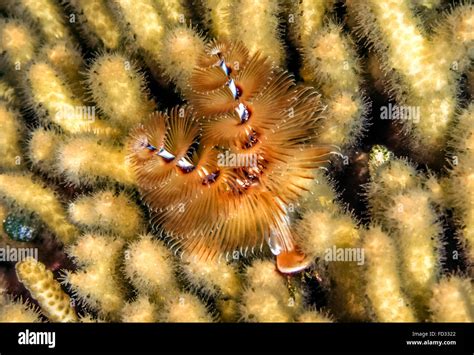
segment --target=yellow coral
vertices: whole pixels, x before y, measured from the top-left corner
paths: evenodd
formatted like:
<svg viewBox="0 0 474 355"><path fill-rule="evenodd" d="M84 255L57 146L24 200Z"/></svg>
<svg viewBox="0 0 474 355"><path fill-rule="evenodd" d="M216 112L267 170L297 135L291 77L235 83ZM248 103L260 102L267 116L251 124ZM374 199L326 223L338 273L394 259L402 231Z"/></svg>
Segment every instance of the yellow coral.
<svg viewBox="0 0 474 355"><path fill-rule="evenodd" d="M149 0L136 1L128 0L113 0L112 3L116 8L118 14L122 21L124 27L134 34L134 41L138 47L142 49L156 61L160 58L164 34L165 34L165 22L154 0Z"/></svg>
<svg viewBox="0 0 474 355"><path fill-rule="evenodd" d="M20 14L25 10L38 24L42 33L46 40L52 42L58 39L64 39L71 40L72 38L69 30L65 22L65 17L61 10L60 6L52 0L20 0L12 4L16 7L12 9Z"/></svg>
<svg viewBox="0 0 474 355"><path fill-rule="evenodd" d="M161 12L164 19L169 26L177 25L178 23L182 23L186 22L186 18L189 17L188 10L183 1L181 0L155 0L156 3Z"/></svg>
<svg viewBox="0 0 474 355"><path fill-rule="evenodd" d="M353 228L346 230L350 233L343 233L336 235L332 248L325 249L324 259L328 268L328 274L333 283L333 287L330 289L329 298L329 302L333 314L337 317L343 319L362 321L368 319L367 306L367 302L365 296L365 280L363 276L363 261L360 232L356 230L356 226L353 221ZM352 256L351 260L338 261L334 254L334 250L338 252L339 250L345 253L350 251Z"/></svg>
<svg viewBox="0 0 474 355"><path fill-rule="evenodd" d="M243 0L236 3L232 10L231 15L233 19L233 27L232 38L243 42L252 54L260 51L265 55L269 57L278 65L283 65L285 60L285 56L282 43L280 37L278 12L282 10L278 0Z"/></svg>
<svg viewBox="0 0 474 355"><path fill-rule="evenodd" d="M236 265L227 262L223 260L213 259L200 259L189 257L181 260L180 268L186 280L195 288L208 295L216 298L217 307L221 314L221 318L226 321L235 319L237 315L237 299L240 293L241 287L241 282Z"/></svg>
<svg viewBox="0 0 474 355"><path fill-rule="evenodd" d="M329 323L333 322L333 321L330 316L327 315L321 312L314 309L308 309L310 310L306 310L299 315L298 316L296 321L300 323Z"/></svg>
<svg viewBox="0 0 474 355"><path fill-rule="evenodd" d="M154 108L154 102L148 99L143 75L138 71L133 63L127 58L119 54L105 54L96 58L88 73L88 81L92 94L93 100L98 103L101 110L109 120L123 128L125 132L128 132L129 128L147 119Z"/></svg>
<svg viewBox="0 0 474 355"><path fill-rule="evenodd" d="M177 293L177 281L174 274L175 267L173 257L170 251L162 242L152 238L150 235L144 235L129 245L125 253L125 266L124 268L125 274L132 284L140 293L151 295L156 299L162 301L171 297L175 297Z"/></svg>
<svg viewBox="0 0 474 355"><path fill-rule="evenodd" d="M85 32L94 45L101 43L108 49L115 49L119 46L120 40L120 34L119 27L112 15L110 10L105 2L101 0L71 0L70 3L76 9L80 15L81 23Z"/></svg>
<svg viewBox="0 0 474 355"><path fill-rule="evenodd" d="M386 197L412 188L419 187L421 183L421 178L417 173L415 167L405 160L396 158L391 158L378 164L375 157L369 163L369 167L371 171L371 182L367 190L367 194L370 206L374 213L379 210L384 208L387 204Z"/></svg>
<svg viewBox="0 0 474 355"><path fill-rule="evenodd" d="M6 53L10 68L11 71L15 70L19 70L33 59L38 46L38 38L26 24L18 20L12 19L2 19L0 22L0 53Z"/></svg>
<svg viewBox="0 0 474 355"><path fill-rule="evenodd" d="M360 71L359 65L353 44L349 37L345 36L342 31L342 27L330 21L321 31L313 33L308 42L307 46L303 48L303 53L305 60L305 72L308 74L306 80L312 81L321 86L324 94L328 97L345 90L356 94L359 90L360 79L358 75Z"/></svg>
<svg viewBox="0 0 474 355"><path fill-rule="evenodd" d="M420 22L420 18L413 13L409 0L389 0L385 1L371 0L353 0L348 3L358 20L359 31L371 41L381 58L385 71L390 73L391 92L395 93L400 105L418 109L418 117L409 117L405 120L407 131L415 136L412 142L412 150L418 154L424 160L435 163L439 160L446 143L447 130L454 117L456 106L456 91L454 75L447 64L437 52L429 39Z"/></svg>
<svg viewBox="0 0 474 355"><path fill-rule="evenodd" d="M206 19L211 27L212 34L217 38L230 38L233 31L233 27L231 14L231 10L234 3L232 0L204 0L204 6L209 10L205 12Z"/></svg>
<svg viewBox="0 0 474 355"><path fill-rule="evenodd" d="M23 126L18 113L8 107L5 103L0 101L0 120L2 129L0 131L0 168L17 170L23 167L23 162L22 153L20 145L21 136L23 131Z"/></svg>
<svg viewBox="0 0 474 355"><path fill-rule="evenodd" d="M196 65L199 54L200 56L204 51L204 39L192 28L184 26L177 26L166 34L163 45L161 64L165 73L174 80L180 90L185 90L187 87L189 79Z"/></svg>
<svg viewBox="0 0 474 355"><path fill-rule="evenodd" d="M400 249L401 262L404 284L408 294L413 297L416 304L421 307L426 306L429 290L436 281L440 270L440 258L439 254L440 242L438 238L443 233L438 221L427 192L420 189L415 189L393 196L386 196L391 199L390 205L383 215L383 222L389 229L394 230Z"/></svg>
<svg viewBox="0 0 474 355"><path fill-rule="evenodd" d="M41 183L35 182L30 174L21 175L19 174L0 174L0 196L13 203L23 209L36 213L42 220L56 235L64 244L68 244L74 240L78 233L77 229L67 221L65 211L53 190L45 186Z"/></svg>
<svg viewBox="0 0 474 355"><path fill-rule="evenodd" d="M2 295L0 298L0 323L37 323L41 322L38 311L31 305L20 300L14 301L11 297Z"/></svg>
<svg viewBox="0 0 474 355"><path fill-rule="evenodd" d="M183 322L190 323L212 322L213 320L207 309L201 301L195 296L189 293L182 293L172 298L169 298L165 304L160 317L161 321L177 323Z"/></svg>
<svg viewBox="0 0 474 355"><path fill-rule="evenodd" d="M241 283L236 266L229 263L223 260L213 260L197 259L189 257L181 260L181 269L184 275L191 285L201 290L207 294L212 295L221 294L225 296L236 297L241 287Z"/></svg>
<svg viewBox="0 0 474 355"><path fill-rule="evenodd" d="M365 103L361 92L360 65L352 42L349 37L344 34L341 26L329 21L321 30L306 34L303 42L302 53L304 60L302 75L305 79L320 88L328 106L321 126L319 139L324 143L340 146L353 144L361 133L364 125Z"/></svg>
<svg viewBox="0 0 474 355"><path fill-rule="evenodd" d="M68 247L67 253L73 257L79 269L73 272L69 271L64 271L63 282L68 285L74 295L89 308L99 312L99 315L112 320L119 319L119 314L125 303L124 294L120 278L115 273L118 268L124 244L122 240L108 236L93 234L87 234L78 238L76 243Z"/></svg>
<svg viewBox="0 0 474 355"><path fill-rule="evenodd" d="M15 90L8 82L4 80L0 80L0 99L4 101L9 105L13 105L14 106L16 102Z"/></svg>
<svg viewBox="0 0 474 355"><path fill-rule="evenodd" d="M271 261L265 260L257 260L247 269L246 274L247 285L245 287L241 297L240 312L243 319L248 322L288 322L293 321L300 308L299 300L297 300L291 296L287 287L285 279L276 269L275 265Z"/></svg>
<svg viewBox="0 0 474 355"><path fill-rule="evenodd" d="M402 286L399 272L397 251L393 242L379 227L373 227L365 234L363 246L366 254L367 266L366 276L367 280L367 294L373 309L375 316L375 320L383 322L412 322L416 321L413 309L409 301L402 291Z"/></svg>
<svg viewBox="0 0 474 355"><path fill-rule="evenodd" d="M83 67L83 61L81 53L79 49L71 44L71 42L66 40L58 40L58 41L47 44L40 49L39 58L42 58L52 64L57 71L63 74L68 81L69 85L75 90L74 92L81 95L83 92L81 85L83 78L81 74Z"/></svg>
<svg viewBox="0 0 474 355"><path fill-rule="evenodd" d="M52 130L50 130L40 127L31 132L28 144L28 157L32 164L42 172L51 175L54 173L56 148L64 138L62 135Z"/></svg>
<svg viewBox="0 0 474 355"><path fill-rule="evenodd" d="M62 291L60 284L54 279L51 271L47 269L44 264L32 258L28 258L20 262L16 266L16 270L18 278L30 292L33 298L37 300L41 307L43 313L51 322L76 322L78 318L72 306L70 297Z"/></svg>
<svg viewBox="0 0 474 355"><path fill-rule="evenodd" d="M432 320L435 322L467 322L472 323L474 320L474 306L471 299L473 290L470 279L453 276L444 278L437 284L433 288L433 295L430 301L430 308Z"/></svg>
<svg viewBox="0 0 474 355"><path fill-rule="evenodd" d="M467 2L457 7L445 16L445 17L434 30L434 33L431 39L437 56L442 60L446 67L450 67L454 72L464 72L469 66L472 59L472 53L468 52L472 49L472 44L474 40L474 5Z"/></svg>
<svg viewBox="0 0 474 355"><path fill-rule="evenodd" d="M121 314L121 321L127 323L127 322L134 323L153 323L158 321L158 306L149 300L148 296L141 295L131 302L126 304L123 308Z"/></svg>
<svg viewBox="0 0 474 355"><path fill-rule="evenodd" d="M319 173L316 180L302 205L302 219L297 222L294 228L296 240L301 249L310 259L318 260L328 268L324 276L332 281L334 287L330 290L329 299L334 315L340 318L355 320L367 320L366 303L364 295L365 283L362 272L363 266L361 260L350 260L338 261L332 254L334 250L360 250L360 232L356 221L336 201L337 195L328 180L323 174Z"/></svg>
<svg viewBox="0 0 474 355"><path fill-rule="evenodd" d="M342 214L334 214L329 211L308 211L303 217L297 228L297 236L298 244L306 254L312 258L323 257L326 250L331 247L339 240L345 237L341 237L346 234L349 238L353 237L357 239L358 235L357 227L350 216Z"/></svg>
<svg viewBox="0 0 474 355"><path fill-rule="evenodd" d="M117 194L110 190L105 190L93 194L90 196L83 196L77 199L69 205L69 215L73 223L89 228L101 230L105 232L121 236L128 239L135 238L143 228L144 224L139 207L123 192Z"/></svg>
<svg viewBox="0 0 474 355"><path fill-rule="evenodd" d="M418 316L422 318L426 317L426 308L430 290L437 280L440 270L440 253L442 229L432 203L431 194L421 185L422 177L418 175L413 167L402 160L394 159L380 165L373 170L373 176L368 188L369 203L373 219L380 223L386 230L391 231L396 238L400 254L403 285L408 295L419 312Z"/></svg>
<svg viewBox="0 0 474 355"><path fill-rule="evenodd" d="M127 154L124 148L105 143L93 136L84 136L69 139L58 147L57 168L58 172L64 174L69 181L77 185L89 185L93 184L97 181L106 181L117 182L126 185L135 185L135 179L134 173L126 158Z"/></svg>
<svg viewBox="0 0 474 355"><path fill-rule="evenodd" d="M340 207L337 201L338 196L333 185L333 183L327 175L325 175L324 171L319 169L314 172L314 177L311 184L308 189L308 192L303 195L302 198L297 207L303 211L309 211L322 210L336 212L340 210Z"/></svg>
<svg viewBox="0 0 474 355"><path fill-rule="evenodd" d="M96 119L94 106L87 106L78 98L74 96L72 89L51 64L41 61L32 65L27 72L27 77L31 91L31 104L38 112L41 116L45 117L47 122L52 122L60 127L65 131L69 133L92 132L112 136L116 134L113 128L103 121Z"/></svg>
<svg viewBox="0 0 474 355"><path fill-rule="evenodd" d="M333 0L303 0L299 1L290 2L290 7L288 11L288 19L287 19L290 32L294 42L301 48L303 48L309 45L311 36L321 30L326 13L333 6Z"/></svg>
<svg viewBox="0 0 474 355"><path fill-rule="evenodd" d="M449 178L445 183L446 197L450 206L454 207L454 214L460 227L459 234L462 244L466 251L467 260L471 269L474 264L474 210L473 208L474 198L474 105L471 104L460 116L458 126L453 128L451 135L451 140L450 144L455 154L451 157L452 167Z"/></svg>

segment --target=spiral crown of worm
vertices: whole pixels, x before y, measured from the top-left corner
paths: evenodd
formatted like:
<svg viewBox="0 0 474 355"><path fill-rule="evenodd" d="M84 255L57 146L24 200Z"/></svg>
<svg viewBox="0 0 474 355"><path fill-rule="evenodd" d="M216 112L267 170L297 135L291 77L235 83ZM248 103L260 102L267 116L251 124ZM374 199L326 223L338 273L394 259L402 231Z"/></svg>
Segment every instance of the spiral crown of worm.
<svg viewBox="0 0 474 355"><path fill-rule="evenodd" d="M275 254L295 249L288 214L288 206L299 199L313 177L314 170L327 162L331 148L317 144L316 130L318 117L321 108L319 95L311 88L296 86L293 78L286 72L276 67L265 57L258 53L251 55L241 42L210 42L200 57L191 77L185 95L190 106L173 108L170 113L155 112L150 119L133 130L129 146L130 158L135 170L143 199L154 212L155 224L163 229L172 240L177 251L208 258L221 256L237 250L244 254L262 246L265 240Z"/></svg>

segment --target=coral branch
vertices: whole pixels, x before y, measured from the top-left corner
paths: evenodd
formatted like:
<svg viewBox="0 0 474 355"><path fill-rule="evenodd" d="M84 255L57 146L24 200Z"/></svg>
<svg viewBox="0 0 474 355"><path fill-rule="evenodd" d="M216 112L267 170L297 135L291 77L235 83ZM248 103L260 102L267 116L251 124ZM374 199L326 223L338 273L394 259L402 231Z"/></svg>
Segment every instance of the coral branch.
<svg viewBox="0 0 474 355"><path fill-rule="evenodd" d="M60 284L54 279L51 271L46 269L45 265L32 258L27 258L16 265L16 271L19 279L31 293L32 297L38 301L45 316L52 322L77 322L77 316L71 304L71 299L61 288Z"/></svg>
<svg viewBox="0 0 474 355"><path fill-rule="evenodd" d="M367 264L367 269L366 273L367 281L367 294L375 314L375 320L383 322L413 322L416 320L413 308L405 295L403 294L398 264L398 257L394 242L378 227L373 227L365 234L363 246L366 254Z"/></svg>
<svg viewBox="0 0 474 355"><path fill-rule="evenodd" d="M68 285L73 295L79 299L86 307L98 312L100 316L113 320L119 319L120 311L124 307L125 303L122 281L116 271L119 265L124 244L121 240L109 236L94 234L88 234L80 237L75 244L69 246L67 252L75 261L80 268L74 272L68 271L64 271L63 278L63 283Z"/></svg>
<svg viewBox="0 0 474 355"><path fill-rule="evenodd" d="M2 174L0 177L0 196L14 205L38 215L41 219L56 235L62 243L67 244L71 243L78 234L78 230L71 224L67 220L65 211L54 191L47 187L42 183L36 182L30 174Z"/></svg>

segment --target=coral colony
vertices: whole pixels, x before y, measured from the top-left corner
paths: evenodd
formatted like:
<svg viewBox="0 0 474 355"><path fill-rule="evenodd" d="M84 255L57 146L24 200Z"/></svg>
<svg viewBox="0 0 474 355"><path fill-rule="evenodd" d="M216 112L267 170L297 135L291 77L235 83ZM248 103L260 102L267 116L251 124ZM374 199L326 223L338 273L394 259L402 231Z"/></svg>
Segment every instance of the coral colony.
<svg viewBox="0 0 474 355"><path fill-rule="evenodd" d="M472 322L474 318L474 104L474 8L470 0L296 0L135 0L5 0L0 2L0 322L340 322Z"/></svg>

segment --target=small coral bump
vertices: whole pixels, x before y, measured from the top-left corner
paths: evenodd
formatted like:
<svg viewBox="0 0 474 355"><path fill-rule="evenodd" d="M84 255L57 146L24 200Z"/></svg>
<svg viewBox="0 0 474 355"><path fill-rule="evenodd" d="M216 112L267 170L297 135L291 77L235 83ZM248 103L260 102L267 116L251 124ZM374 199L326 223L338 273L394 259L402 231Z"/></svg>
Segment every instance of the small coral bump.
<svg viewBox="0 0 474 355"><path fill-rule="evenodd" d="M6 69L10 72L21 70L34 58L39 45L39 39L36 33L24 22L20 20L12 18L2 18L0 21L0 52L4 56L6 56L6 62L8 66Z"/></svg>
<svg viewBox="0 0 474 355"><path fill-rule="evenodd" d="M237 301L240 295L242 284L237 265L223 260L187 257L183 256L180 265L181 276L187 281L192 288L201 292L205 295L216 298L216 305L221 315L221 319L225 321L236 320L237 316Z"/></svg>
<svg viewBox="0 0 474 355"><path fill-rule="evenodd" d="M61 202L55 192L30 174L0 174L0 196L14 207L34 213L51 229L62 243L66 245L72 242L77 236L79 232L67 219L65 210Z"/></svg>
<svg viewBox="0 0 474 355"><path fill-rule="evenodd" d="M474 320L474 306L472 298L473 297L472 282L469 278L458 276L449 276L441 279L437 284L433 286L432 292L432 296L429 302L431 317L432 322L465 322L472 323Z"/></svg>
<svg viewBox="0 0 474 355"><path fill-rule="evenodd" d="M241 318L247 322L292 322L298 312L301 305L290 293L286 283L285 277L277 271L274 263L268 260L256 260L253 264L248 267L246 271L246 284L242 293L241 299L240 310Z"/></svg>
<svg viewBox="0 0 474 355"><path fill-rule="evenodd" d="M126 38L135 46L140 49L155 61L159 60L163 44L163 40L165 33L166 23L156 1L150 0L143 0L139 2L133 2L126 0L114 0L109 3L114 10L115 15L119 20L119 24L123 34L126 34L130 37Z"/></svg>
<svg viewBox="0 0 474 355"><path fill-rule="evenodd" d="M105 48L113 50L119 47L121 39L121 35L118 23L112 14L112 12L107 3L101 0L69 0L69 3L76 12L83 33L92 47L103 45Z"/></svg>
<svg viewBox="0 0 474 355"><path fill-rule="evenodd" d="M198 297L190 293L180 293L167 299L163 307L163 310L160 315L161 322L180 323L209 323L213 321L213 317L212 316L207 308Z"/></svg>
<svg viewBox="0 0 474 355"><path fill-rule="evenodd" d="M81 196L69 204L68 212L71 221L83 228L92 230L96 230L120 236L126 239L134 239L144 228L144 223L140 209L132 199L124 192L117 193L112 190L102 190L89 195Z"/></svg>
<svg viewBox="0 0 474 355"><path fill-rule="evenodd" d="M141 122L145 121L154 109L155 105L153 101L149 99L144 75L137 69L136 64L124 55L118 53L110 54L106 53L96 57L89 69L87 75L87 82L91 92L91 99L98 104L100 111L114 124L120 127L126 132L132 127Z"/></svg>
<svg viewBox="0 0 474 355"><path fill-rule="evenodd" d="M118 320L120 316L120 312L125 303L125 296L121 276L116 274L123 256L123 251L124 243L121 239L99 234L86 234L78 238L78 240L67 248L67 254L72 257L78 268L76 271L63 270L62 281L71 291L74 296L83 304L88 308L97 312L99 316L109 320Z"/></svg>
<svg viewBox="0 0 474 355"><path fill-rule="evenodd" d="M176 83L177 87L182 90L186 90L192 73L198 62L199 56L204 52L205 44L203 36L194 29L183 25L184 26L176 26L165 35L160 63L165 74Z"/></svg>
<svg viewBox="0 0 474 355"><path fill-rule="evenodd" d="M121 321L125 323L154 323L158 322L159 318L159 307L151 301L148 296L144 295L140 295L135 299L126 303L121 312Z"/></svg>
<svg viewBox="0 0 474 355"><path fill-rule="evenodd" d="M139 293L152 296L155 301L162 302L171 297L175 297L178 292L178 284L175 275L175 262L174 257L170 251L163 242L154 238L150 235L142 235L137 240L130 243L125 251L124 272L127 278Z"/></svg>
<svg viewBox="0 0 474 355"><path fill-rule="evenodd" d="M59 39L64 39L69 41L73 41L73 38L68 27L66 25L66 17L61 8L60 4L55 2L52 0L37 0L33 1L29 0L20 0L18 1L12 1L10 5L10 9L13 13L26 16L36 22L42 37L48 42L53 42Z"/></svg>
<svg viewBox="0 0 474 355"><path fill-rule="evenodd" d="M11 296L8 295L4 296L2 294L0 301L0 323L38 323L42 322L39 310L34 306L27 302L21 300L13 300Z"/></svg>
<svg viewBox="0 0 474 355"><path fill-rule="evenodd" d="M95 185L99 183L112 183L116 182L125 186L133 186L135 183L135 178L133 170L129 164L127 158L127 154L124 148L109 142L105 142L94 136L89 135L85 136L79 136L68 139L57 147L57 154L56 169L58 174L62 174L68 181L75 185L82 186L88 186Z"/></svg>
<svg viewBox="0 0 474 355"><path fill-rule="evenodd" d="M24 167L24 160L21 145L23 137L24 127L20 114L15 110L9 107L6 102L0 101L0 120L2 129L0 131L0 169L5 170L22 170Z"/></svg>
<svg viewBox="0 0 474 355"><path fill-rule="evenodd" d="M18 278L29 291L31 295L39 304L44 315L52 322L78 322L77 316L71 302L71 298L61 289L60 283L55 280L51 271L47 269L45 265L33 258L28 258L16 264L16 270Z"/></svg>
<svg viewBox="0 0 474 355"><path fill-rule="evenodd" d="M56 149L65 139L64 135L52 129L47 129L43 127L39 127L30 133L28 141L27 156L32 165L41 172L49 176L53 176L55 171L55 159Z"/></svg>
<svg viewBox="0 0 474 355"><path fill-rule="evenodd" d="M296 319L296 322L301 323L330 323L334 322L333 318L326 312L318 311L317 309L313 308L309 307L311 308L305 310L298 315Z"/></svg>
<svg viewBox="0 0 474 355"><path fill-rule="evenodd" d="M283 65L285 61L285 54L280 32L279 28L280 24L278 13L282 11L281 2L277 0L244 0L235 4L230 12L233 19L233 30L232 35L234 39L241 40L249 49L252 54L259 51L270 58L277 65Z"/></svg>
<svg viewBox="0 0 474 355"><path fill-rule="evenodd" d="M384 322L415 322L416 318L414 310L409 300L402 290L402 285L398 260L398 253L395 242L388 235L382 231L380 227L376 226L371 228L365 233L363 245L367 267L366 273L367 285L367 295L373 310L375 321Z"/></svg>

